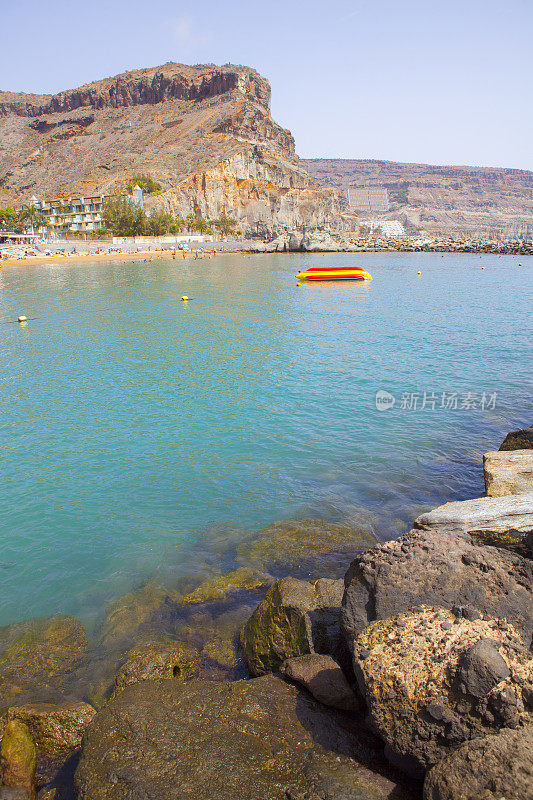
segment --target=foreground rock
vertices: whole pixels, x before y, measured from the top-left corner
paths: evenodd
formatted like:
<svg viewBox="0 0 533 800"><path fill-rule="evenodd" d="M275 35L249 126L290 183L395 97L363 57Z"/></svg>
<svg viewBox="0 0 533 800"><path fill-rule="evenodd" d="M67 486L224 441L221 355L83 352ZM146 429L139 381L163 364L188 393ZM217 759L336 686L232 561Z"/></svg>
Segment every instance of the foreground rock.
<svg viewBox="0 0 533 800"><path fill-rule="evenodd" d="M504 729L498 734L476 738L460 746L442 760L428 772L424 785L424 800L516 800L533 800L533 726L527 726L514 730Z"/></svg>
<svg viewBox="0 0 533 800"><path fill-rule="evenodd" d="M59 615L48 618L33 619L26 622L14 624L0 629L0 710L16 703L17 697L37 695L46 687L59 690L64 687L72 670L78 666L87 649L87 641L84 629L80 621L72 617Z"/></svg>
<svg viewBox="0 0 533 800"><path fill-rule="evenodd" d="M32 797L34 797L35 789L36 761L36 750L27 726L18 720L12 720L5 726L0 751L0 786L24 790Z"/></svg>
<svg viewBox="0 0 533 800"><path fill-rule="evenodd" d="M382 762L372 737L355 731L347 717L339 712L324 710L308 695L272 676L233 683L154 681L129 687L99 713L88 728L76 777L78 800L135 800L148 797L160 800L290 800L345 798L361 800L383 800L392 796L401 800L409 793L375 771Z"/></svg>
<svg viewBox="0 0 533 800"><path fill-rule="evenodd" d="M499 449L502 451L529 449L533 448L533 425L531 427L512 432L507 435Z"/></svg>
<svg viewBox="0 0 533 800"><path fill-rule="evenodd" d="M27 725L34 743L40 753L50 756L55 756L80 747L83 733L88 724L96 714L96 710L88 704L82 701L66 701L61 704L36 703L10 708L7 713L7 721L16 720Z"/></svg>
<svg viewBox="0 0 533 800"><path fill-rule="evenodd" d="M483 457L483 464L486 492L489 497L497 497L533 491L533 449L527 450L501 451L486 453Z"/></svg>
<svg viewBox="0 0 533 800"><path fill-rule="evenodd" d="M344 582L324 579L311 583L288 577L276 582L256 609L241 632L241 642L244 658L252 674L258 675L277 670L286 659L314 652L336 654L340 647L340 634L338 620Z"/></svg>
<svg viewBox="0 0 533 800"><path fill-rule="evenodd" d="M322 704L352 713L358 709L359 703L339 664L330 655L308 654L287 660L280 666L280 673L289 679L304 687Z"/></svg>
<svg viewBox="0 0 533 800"><path fill-rule="evenodd" d="M412 775L420 776L455 747L466 740L494 732L501 728L513 728L533 722L530 699L533 688L533 662L513 626L491 620L469 620L457 617L448 610L423 608L373 623L358 638L355 644L355 665L360 688L365 697L373 727L386 742L390 759Z"/></svg>
<svg viewBox="0 0 533 800"><path fill-rule="evenodd" d="M447 503L417 518L414 524L415 528L427 530L443 529L470 533L476 541L497 546L526 551L528 547L526 541L533 530L533 491L506 497L491 497Z"/></svg>
<svg viewBox="0 0 533 800"><path fill-rule="evenodd" d="M322 520L308 519L296 519L276 522L259 531L237 547L237 558L239 562L257 569L284 575L288 573L297 577L319 577L324 574L344 574L346 560L358 552L374 545L378 542L371 529L371 521L367 520L359 527L345 523L329 523Z"/></svg>
<svg viewBox="0 0 533 800"><path fill-rule="evenodd" d="M533 562L509 551L473 544L470 535L439 530L412 530L394 541L388 542L363 554L354 560L345 577L346 588L341 611L341 628L348 644L352 643L368 624L378 619L384 619L419 605L434 605L449 609L457 607L460 613L473 618L482 615L504 619L513 624L521 634L527 646L531 643L533 628Z"/></svg>
<svg viewBox="0 0 533 800"><path fill-rule="evenodd" d="M113 698L129 685L147 680L162 679L187 680L198 675L198 651L191 647L177 643L157 644L136 648L129 652L126 660L116 675L113 693Z"/></svg>

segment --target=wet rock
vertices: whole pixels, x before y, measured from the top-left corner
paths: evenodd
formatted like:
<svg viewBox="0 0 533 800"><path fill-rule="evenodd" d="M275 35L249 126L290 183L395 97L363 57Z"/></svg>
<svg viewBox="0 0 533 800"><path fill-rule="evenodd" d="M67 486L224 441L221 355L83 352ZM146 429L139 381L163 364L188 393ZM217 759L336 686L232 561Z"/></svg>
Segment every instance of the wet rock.
<svg viewBox="0 0 533 800"><path fill-rule="evenodd" d="M36 750L27 726L18 720L12 720L6 724L0 748L0 785L5 787L26 790L33 798L35 794Z"/></svg>
<svg viewBox="0 0 533 800"><path fill-rule="evenodd" d="M242 567L225 575L217 576L209 579L183 598L183 604L202 603L225 599L235 593L245 590L253 590L273 585L274 579L267 574L246 567Z"/></svg>
<svg viewBox="0 0 533 800"><path fill-rule="evenodd" d="M237 546L237 562L257 569L284 575L288 573L300 577L319 577L324 574L342 574L345 569L346 560L358 552L376 544L377 540L372 532L370 522L365 522L364 526L358 527L344 523L328 523L321 520L309 519L276 521Z"/></svg>
<svg viewBox="0 0 533 800"><path fill-rule="evenodd" d="M461 745L435 765L427 774L424 785L424 800L507 800L533 800L533 726L526 726L515 730L505 729L497 734L476 738Z"/></svg>
<svg viewBox="0 0 533 800"><path fill-rule="evenodd" d="M129 687L98 713L86 732L81 760L76 775L78 800L132 800L150 797L159 800L292 800L312 799L381 800L393 796L403 800L408 792L377 771L384 763L374 740L368 733L357 730L347 715L322 707L309 695L273 676L231 683L151 681Z"/></svg>
<svg viewBox="0 0 533 800"><path fill-rule="evenodd" d="M153 583L148 583L136 591L131 592L118 599L109 609L103 624L100 638L103 645L112 648L131 647L134 641L142 637L147 640L159 637L161 628L161 618L168 604L179 602L183 598L179 595L171 595L163 588Z"/></svg>
<svg viewBox="0 0 533 800"><path fill-rule="evenodd" d="M533 491L520 494L501 497L486 497L477 499L447 503L417 518L414 524L415 528L426 530L437 530L460 531L469 533L475 541L524 552L530 552L525 539L533 532Z"/></svg>
<svg viewBox="0 0 533 800"><path fill-rule="evenodd" d="M292 578L284 578L274 584L241 631L241 642L244 658L252 674L258 675L277 670L286 659L314 652L336 654L340 645L340 635L338 620L343 590L343 582L325 579L310 583Z"/></svg>
<svg viewBox="0 0 533 800"><path fill-rule="evenodd" d="M533 490L533 449L502 452L500 451L483 454L483 465L486 493L489 497L497 497L517 494Z"/></svg>
<svg viewBox="0 0 533 800"><path fill-rule="evenodd" d="M0 800L32 800L30 793L24 789L20 788L12 788L0 787ZM48 798L43 798L43 800L48 800ZM54 800L52 797L50 800Z"/></svg>
<svg viewBox="0 0 533 800"><path fill-rule="evenodd" d="M112 698L122 691L129 685L146 680L159 679L188 680L198 675L198 651L191 647L177 643L170 643L166 644L155 644L133 649L128 654L127 659L116 675Z"/></svg>
<svg viewBox="0 0 533 800"><path fill-rule="evenodd" d="M525 709L522 690L533 681L533 660L525 648L521 647L517 632L512 626L501 622L458 618L445 609L422 607L416 610L373 623L361 633L355 643L355 668L361 691L365 697L373 727L384 740L397 763L418 777L455 747L469 739L494 732L502 727L515 727L533 722L533 715ZM450 627L443 629L443 623L450 623Z"/></svg>
<svg viewBox="0 0 533 800"><path fill-rule="evenodd" d="M87 640L82 623L73 617L58 615L48 618L40 618L14 624L0 629L0 709L13 705L19 696L38 693L43 686L62 689L67 681L69 675L79 664L87 649Z"/></svg>
<svg viewBox="0 0 533 800"><path fill-rule="evenodd" d="M7 721L16 720L27 725L34 743L39 752L51 756L60 755L66 751L78 748L81 744L83 732L96 713L95 709L90 705L80 700L66 700L60 704L43 703L37 702L21 706L9 708L6 716Z"/></svg>
<svg viewBox="0 0 533 800"><path fill-rule="evenodd" d="M529 449L533 448L533 426L528 428L523 429L509 433L500 447L500 451L505 451Z"/></svg>
<svg viewBox="0 0 533 800"><path fill-rule="evenodd" d="M533 564L530 560L504 550L474 544L468 534L448 532L441 530L413 530L394 540L358 556L347 571L341 615L341 628L348 644L353 643L354 639L372 621L389 617L418 605L434 605L454 610L457 615L469 619L478 618L482 615L505 619L520 631L526 645L530 646L533 627Z"/></svg>
<svg viewBox="0 0 533 800"><path fill-rule="evenodd" d="M339 664L329 655L309 654L289 659L280 666L280 673L308 690L319 703L346 711L354 712L359 707L359 703Z"/></svg>

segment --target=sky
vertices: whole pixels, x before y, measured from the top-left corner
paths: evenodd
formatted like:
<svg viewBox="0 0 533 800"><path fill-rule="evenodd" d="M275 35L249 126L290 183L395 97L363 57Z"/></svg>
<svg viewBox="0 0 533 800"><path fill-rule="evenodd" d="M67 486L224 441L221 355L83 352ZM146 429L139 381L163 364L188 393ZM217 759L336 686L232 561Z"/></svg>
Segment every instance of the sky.
<svg viewBox="0 0 533 800"><path fill-rule="evenodd" d="M193 2L173 0L55 0L0 0L0 22L3 35L0 50L0 90L53 93L125 71L174 61L184 63L244 64L255 68L272 82L272 117L293 132L299 156L307 158L364 158L423 163L510 167L533 170L533 0L321 0L269 0L234 0Z"/></svg>

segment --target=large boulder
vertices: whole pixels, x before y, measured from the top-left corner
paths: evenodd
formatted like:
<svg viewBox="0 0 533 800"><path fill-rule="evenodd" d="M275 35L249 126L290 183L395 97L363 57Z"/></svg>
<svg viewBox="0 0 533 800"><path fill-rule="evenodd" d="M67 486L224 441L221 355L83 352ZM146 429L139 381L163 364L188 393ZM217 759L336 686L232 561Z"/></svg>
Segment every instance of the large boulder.
<svg viewBox="0 0 533 800"><path fill-rule="evenodd" d="M36 696L46 687L61 690L68 681L70 674L80 663L87 650L87 641L82 622L72 617L59 614L49 618L40 618L14 624L0 629L0 710L15 704L18 697Z"/></svg>
<svg viewBox="0 0 533 800"><path fill-rule="evenodd" d="M36 749L27 726L19 720L12 720L5 727L0 748L0 786L24 790L33 798L35 794L36 754Z"/></svg>
<svg viewBox="0 0 533 800"><path fill-rule="evenodd" d="M511 432L507 435L499 449L502 451L529 449L533 448L533 425L532 427Z"/></svg>
<svg viewBox="0 0 533 800"><path fill-rule="evenodd" d="M327 522L320 519L305 518L278 521L255 533L237 546L237 560L241 563L252 567L257 570L266 570L280 576L289 574L306 579L310 577L318 578L325 572L330 575L343 574L347 559L354 556L358 552L376 544L377 540L373 533L371 519L366 519L358 526L344 522Z"/></svg>
<svg viewBox="0 0 533 800"><path fill-rule="evenodd" d="M527 726L516 729L504 729L496 734L476 738L461 745L440 761L428 772L424 784L424 800L507 800L533 800L533 726Z"/></svg>
<svg viewBox="0 0 533 800"><path fill-rule="evenodd" d="M420 516L414 522L414 528L426 530L443 529L470 533L473 539L480 542L523 552L529 552L529 543L533 528L533 491L520 494L501 497L487 497L463 501L450 502Z"/></svg>
<svg viewBox="0 0 533 800"><path fill-rule="evenodd" d="M443 608L422 608L373 623L358 636L354 649L356 674L367 705L372 726L387 744L387 752L392 761L405 770L418 777L458 745L467 740L495 732L501 728L514 728L533 722L530 699L533 688L533 659L524 647L516 630L510 625L493 620L467 620Z"/></svg>
<svg viewBox="0 0 533 800"><path fill-rule="evenodd" d="M313 584L289 577L276 582L256 609L241 632L241 643L244 657L252 675L258 675L277 670L286 659L314 652L336 654L340 646L339 615L343 591L343 580L320 579Z"/></svg>
<svg viewBox="0 0 533 800"><path fill-rule="evenodd" d="M485 453L483 457L483 465L486 493L489 497L497 497L517 494L533 490L533 449L526 450L502 451Z"/></svg>
<svg viewBox="0 0 533 800"><path fill-rule="evenodd" d="M321 703L328 706L350 712L356 711L359 707L359 702L340 665L330 655L314 654L309 654L288 659L280 666L280 673L290 680L304 687Z"/></svg>
<svg viewBox="0 0 533 800"><path fill-rule="evenodd" d="M38 702L10 708L6 714L7 721L16 720L27 725L34 743L39 753L49 756L55 756L80 747L83 733L85 729L96 713L95 709L90 705L80 700L66 700L60 704L42 703Z"/></svg>
<svg viewBox="0 0 533 800"><path fill-rule="evenodd" d="M393 796L399 800L407 800L409 793L377 771L384 764L373 737L355 727L347 715L322 707L309 695L273 676L266 676L260 679L227 683L196 681L181 683L173 681L151 681L129 687L98 713L86 732L76 782L79 800L134 800L151 797L160 800L291 800L332 800L384 800Z"/></svg>
<svg viewBox="0 0 533 800"><path fill-rule="evenodd" d="M354 560L346 574L341 616L341 628L350 649L356 637L373 621L386 618L419 605L434 605L449 609L458 607L464 615L473 617L483 615L505 619L518 629L528 647L531 642L533 627L533 562L516 554L492 547L473 544L468 534L428 530L412 530L397 539L365 552Z"/></svg>

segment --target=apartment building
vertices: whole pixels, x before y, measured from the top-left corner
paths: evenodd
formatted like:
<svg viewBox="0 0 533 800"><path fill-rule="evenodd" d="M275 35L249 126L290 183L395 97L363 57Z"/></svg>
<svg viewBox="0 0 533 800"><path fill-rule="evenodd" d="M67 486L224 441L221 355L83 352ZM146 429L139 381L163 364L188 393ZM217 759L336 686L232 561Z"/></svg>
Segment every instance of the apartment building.
<svg viewBox="0 0 533 800"><path fill-rule="evenodd" d="M76 198L59 198L52 200L41 201L34 197L30 201L28 205L34 205L47 218L47 227L52 233L81 232L97 231L104 227L102 219L104 203L108 196L97 195L96 196Z"/></svg>

